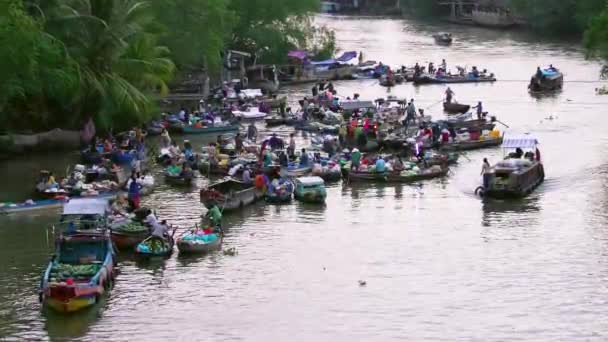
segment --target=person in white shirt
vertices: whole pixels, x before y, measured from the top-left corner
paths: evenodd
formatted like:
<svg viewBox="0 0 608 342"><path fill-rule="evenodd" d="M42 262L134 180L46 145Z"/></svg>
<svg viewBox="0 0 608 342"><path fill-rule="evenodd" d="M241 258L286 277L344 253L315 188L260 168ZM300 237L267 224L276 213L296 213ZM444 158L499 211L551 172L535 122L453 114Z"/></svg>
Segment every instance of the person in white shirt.
<svg viewBox="0 0 608 342"><path fill-rule="evenodd" d="M164 239L168 231L168 228L166 224L166 220L163 220L162 223L159 223L155 215L150 211L148 215L145 219L144 222L152 228L152 236L158 237L162 239Z"/></svg>

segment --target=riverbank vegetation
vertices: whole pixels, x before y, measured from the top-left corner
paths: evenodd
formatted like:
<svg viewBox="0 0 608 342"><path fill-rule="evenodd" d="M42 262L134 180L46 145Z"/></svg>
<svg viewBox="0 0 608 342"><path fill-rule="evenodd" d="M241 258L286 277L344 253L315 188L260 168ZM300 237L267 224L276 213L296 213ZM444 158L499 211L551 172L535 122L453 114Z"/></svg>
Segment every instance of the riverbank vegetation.
<svg viewBox="0 0 608 342"><path fill-rule="evenodd" d="M243 50L257 56L261 63L279 63L284 61L289 49L302 48L314 51L325 57L335 53L335 38L332 31L314 26L312 15L319 9L319 0L29 0L2 0L0 5L0 72L3 81L0 85L0 126L6 131L39 131L57 127L66 128L79 128L89 118L93 118L100 129L124 128L147 121L156 111L156 99L170 91L168 84L178 73L193 70L203 70L210 75L219 75L223 66L222 53L227 49Z"/></svg>

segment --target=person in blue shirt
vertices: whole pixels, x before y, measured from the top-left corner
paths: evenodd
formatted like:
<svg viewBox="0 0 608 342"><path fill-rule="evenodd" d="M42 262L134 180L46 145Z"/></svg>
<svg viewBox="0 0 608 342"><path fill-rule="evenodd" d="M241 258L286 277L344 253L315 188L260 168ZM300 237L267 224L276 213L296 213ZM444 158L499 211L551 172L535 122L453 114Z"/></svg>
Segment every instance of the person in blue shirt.
<svg viewBox="0 0 608 342"><path fill-rule="evenodd" d="M379 157L376 162L375 167L376 165L376 172L378 173L382 173L386 171L386 167L384 159L381 157Z"/></svg>
<svg viewBox="0 0 608 342"><path fill-rule="evenodd" d="M187 140L185 141L184 142L184 153L186 160L190 161L194 161L194 154L193 152L191 143Z"/></svg>
<svg viewBox="0 0 608 342"><path fill-rule="evenodd" d="M309 164L309 158L307 152L306 154L306 149L303 148L301 151L300 164L300 166L308 166Z"/></svg>
<svg viewBox="0 0 608 342"><path fill-rule="evenodd" d="M142 185L137 182L136 174L132 174L131 177L131 181L129 185L128 195L128 199L132 210L138 209L140 205L140 191L142 187Z"/></svg>

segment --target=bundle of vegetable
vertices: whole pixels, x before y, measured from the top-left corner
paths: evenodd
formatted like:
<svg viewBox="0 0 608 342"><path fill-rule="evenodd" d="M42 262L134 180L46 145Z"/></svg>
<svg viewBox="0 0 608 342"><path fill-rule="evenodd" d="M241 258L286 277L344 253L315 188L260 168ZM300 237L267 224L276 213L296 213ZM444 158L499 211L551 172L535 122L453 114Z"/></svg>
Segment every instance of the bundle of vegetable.
<svg viewBox="0 0 608 342"><path fill-rule="evenodd" d="M51 270L49 277L51 282L59 282L64 281L69 278L72 278L76 280L85 280L90 278L96 275L102 266L99 264L73 265L69 264L63 264L59 263L54 265Z"/></svg>
<svg viewBox="0 0 608 342"><path fill-rule="evenodd" d="M136 234L148 232L149 230L148 228L140 223L136 222L130 222L123 225L118 226L113 228L113 231L123 233Z"/></svg>
<svg viewBox="0 0 608 342"><path fill-rule="evenodd" d="M166 242L158 238L153 238L143 242L138 245L138 250L141 252L146 253L159 254L164 253L169 250L171 246Z"/></svg>

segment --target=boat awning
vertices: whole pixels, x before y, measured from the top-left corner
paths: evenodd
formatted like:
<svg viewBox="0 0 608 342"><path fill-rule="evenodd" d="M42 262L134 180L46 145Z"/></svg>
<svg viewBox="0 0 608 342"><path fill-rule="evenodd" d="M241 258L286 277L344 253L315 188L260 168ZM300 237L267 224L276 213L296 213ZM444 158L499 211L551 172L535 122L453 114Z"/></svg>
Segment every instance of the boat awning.
<svg viewBox="0 0 608 342"><path fill-rule="evenodd" d="M263 95L261 89L242 89L239 95L240 97L245 98L249 98L262 97Z"/></svg>
<svg viewBox="0 0 608 342"><path fill-rule="evenodd" d="M315 176L311 176L313 177L305 177L297 178L297 181L303 185L306 186L311 186L324 185L324 181L322 178Z"/></svg>
<svg viewBox="0 0 608 342"><path fill-rule="evenodd" d="M349 52L344 52L341 56L336 59L336 61L345 63L351 60L356 58L358 54L357 53L356 51L347 51Z"/></svg>
<svg viewBox="0 0 608 342"><path fill-rule="evenodd" d="M533 136L526 134L521 135L517 135L513 134L514 135L506 135L503 140L502 148L506 149L527 148L534 148L538 143L537 139Z"/></svg>
<svg viewBox="0 0 608 342"><path fill-rule="evenodd" d="M308 54L306 51L300 50L293 50L288 53L288 57L301 60L303 61L308 58Z"/></svg>
<svg viewBox="0 0 608 342"><path fill-rule="evenodd" d="M310 64L314 66L326 66L334 64L338 63L337 62L337 60L332 58L333 59L329 59L321 61L310 61Z"/></svg>
<svg viewBox="0 0 608 342"><path fill-rule="evenodd" d="M64 205L63 215L105 215L109 210L109 203L107 199L91 198L87 198L83 199L73 199L68 202Z"/></svg>
<svg viewBox="0 0 608 342"><path fill-rule="evenodd" d="M364 108L371 108L375 107L373 102L371 101L344 101L340 102L340 107L345 110L352 110Z"/></svg>

